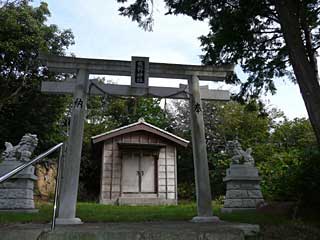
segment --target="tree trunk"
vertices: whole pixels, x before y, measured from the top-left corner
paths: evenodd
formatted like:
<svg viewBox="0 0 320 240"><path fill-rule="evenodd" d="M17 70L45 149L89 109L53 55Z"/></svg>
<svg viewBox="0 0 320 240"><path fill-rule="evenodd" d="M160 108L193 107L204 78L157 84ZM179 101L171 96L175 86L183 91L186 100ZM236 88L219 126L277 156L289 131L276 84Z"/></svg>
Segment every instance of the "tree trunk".
<svg viewBox="0 0 320 240"><path fill-rule="evenodd" d="M308 54L302 38L302 33L299 18L299 8L298 1L294 0L276 0L275 3L276 10L279 16L280 23L284 36L285 42L289 52L290 63L292 64L293 70L298 84L309 116L310 121L315 132L318 144L320 147L320 91L319 78L317 70L316 62L314 63L314 59L308 58Z"/></svg>

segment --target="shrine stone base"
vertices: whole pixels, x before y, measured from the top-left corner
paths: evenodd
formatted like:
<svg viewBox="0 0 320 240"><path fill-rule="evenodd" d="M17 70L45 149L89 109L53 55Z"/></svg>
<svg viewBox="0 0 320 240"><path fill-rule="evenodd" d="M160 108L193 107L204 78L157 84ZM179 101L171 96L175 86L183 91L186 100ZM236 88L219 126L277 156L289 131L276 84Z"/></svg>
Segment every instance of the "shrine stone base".
<svg viewBox="0 0 320 240"><path fill-rule="evenodd" d="M246 210L255 210L257 206L263 204L264 200L261 192L260 183L260 179L257 168L253 166L249 165L241 164L232 164L228 170L227 168L227 174L223 181L227 184L226 196L224 203L224 207L220 210L223 212L228 212Z"/></svg>
<svg viewBox="0 0 320 240"><path fill-rule="evenodd" d="M21 172L15 176L0 185L0 211L11 211L11 210L15 212L19 211L23 212L30 211L35 211L34 198L34 181L38 178L34 174L34 166L29 166ZM0 165L0 176L1 176L7 173L11 170L22 164L22 162L18 161L14 161L12 160L8 161L4 160Z"/></svg>
<svg viewBox="0 0 320 240"><path fill-rule="evenodd" d="M83 223L80 218L56 218L56 224L59 225L72 225L83 224Z"/></svg>
<svg viewBox="0 0 320 240"><path fill-rule="evenodd" d="M131 239L140 240L211 240L256 240L261 239L259 235L260 229L258 225L222 222L216 223L196 223L176 221L169 222L161 221L163 222L117 223L85 223L80 226L76 225L65 226L57 225L55 231L50 231L50 225L46 224L16 224L0 226L0 232L1 240L15 240L19 239L36 240L62 240L66 239L89 240L127 240Z"/></svg>
<svg viewBox="0 0 320 240"><path fill-rule="evenodd" d="M220 217L214 216L206 216L208 217L202 216L195 216L197 217L193 217L191 220L191 222L198 223L217 223L221 221L219 218Z"/></svg>

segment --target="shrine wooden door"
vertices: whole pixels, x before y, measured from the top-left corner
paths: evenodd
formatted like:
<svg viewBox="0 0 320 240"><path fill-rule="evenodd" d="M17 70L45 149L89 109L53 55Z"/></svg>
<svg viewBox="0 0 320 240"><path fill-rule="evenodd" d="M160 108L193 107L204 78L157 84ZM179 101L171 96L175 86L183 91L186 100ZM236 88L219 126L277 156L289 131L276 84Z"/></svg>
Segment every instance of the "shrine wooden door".
<svg viewBox="0 0 320 240"><path fill-rule="evenodd" d="M140 152L133 152L129 153L124 153L122 159L122 193L156 193L156 186L155 181L156 173L155 160L152 154Z"/></svg>
<svg viewBox="0 0 320 240"><path fill-rule="evenodd" d="M154 157L150 154L141 154L140 163L141 184L141 189L140 187L141 192L146 193L155 193L155 162Z"/></svg>
<svg viewBox="0 0 320 240"><path fill-rule="evenodd" d="M139 174L138 176L139 168L139 164L140 154L134 153L125 153L123 154L122 163L122 192L125 193L135 193L139 192Z"/></svg>

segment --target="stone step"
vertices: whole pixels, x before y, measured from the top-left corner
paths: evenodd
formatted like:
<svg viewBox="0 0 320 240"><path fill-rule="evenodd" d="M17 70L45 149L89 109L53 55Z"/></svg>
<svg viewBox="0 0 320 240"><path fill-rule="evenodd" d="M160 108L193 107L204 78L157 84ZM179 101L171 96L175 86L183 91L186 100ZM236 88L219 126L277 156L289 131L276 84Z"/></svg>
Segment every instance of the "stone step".
<svg viewBox="0 0 320 240"><path fill-rule="evenodd" d="M176 200L165 199L154 197L145 198L139 197L122 197L118 199L118 204L121 205L159 205L172 204L176 204Z"/></svg>
<svg viewBox="0 0 320 240"><path fill-rule="evenodd" d="M125 194L123 193L121 197L122 198L156 198L159 196L155 193L129 193Z"/></svg>
<svg viewBox="0 0 320 240"><path fill-rule="evenodd" d="M52 232L49 231L49 225L42 224L24 224L7 226L4 228L0 227L0 232L1 240L60 240L67 240L71 239L84 240L157 240L210 240L244 240L249 239L251 240L258 239L259 225L239 224L222 222L216 223L202 223L180 222L143 222L141 223L85 223L81 225L59 226Z"/></svg>

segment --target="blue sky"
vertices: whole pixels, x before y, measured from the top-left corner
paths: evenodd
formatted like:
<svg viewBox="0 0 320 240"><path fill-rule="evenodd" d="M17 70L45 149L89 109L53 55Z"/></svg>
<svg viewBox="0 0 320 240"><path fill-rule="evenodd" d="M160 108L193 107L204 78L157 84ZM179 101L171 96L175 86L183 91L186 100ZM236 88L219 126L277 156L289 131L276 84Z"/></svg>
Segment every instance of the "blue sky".
<svg viewBox="0 0 320 240"><path fill-rule="evenodd" d="M47 0L52 17L49 18L49 23L57 24L60 29L65 29L70 28L74 34L75 38L75 45L68 50L69 53L73 53L78 57L110 59L130 60L132 56L148 56L152 62L161 62L191 64L200 64L200 60L199 56L201 52L199 36L208 33L208 27L206 22L197 22L186 16L164 16L165 9L161 0L155 1L156 5L154 11L155 19L154 32L145 32L127 18L118 15L118 9L120 5L116 3L116 0L70 0L66 1L60 0ZM276 83L278 90L277 94L273 96L268 95L263 98L266 103L271 107L275 107L282 110L291 119L295 117L308 117L297 85L293 85L287 81L277 80ZM153 79L150 84L154 85L177 86L182 81ZM224 86L220 84L210 84L211 88L216 87L236 91L236 88L232 86ZM119 77L113 77L112 79L121 83L130 81ZM34 5L38 6L40 1L33 1ZM240 74L241 78L245 79L244 75ZM240 68L236 68L238 73ZM204 82L203 86L209 82Z"/></svg>

